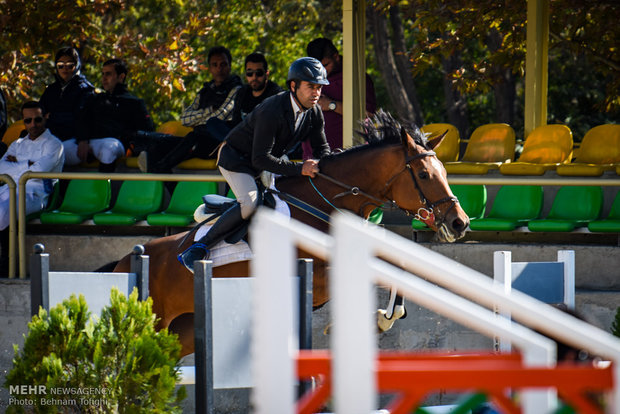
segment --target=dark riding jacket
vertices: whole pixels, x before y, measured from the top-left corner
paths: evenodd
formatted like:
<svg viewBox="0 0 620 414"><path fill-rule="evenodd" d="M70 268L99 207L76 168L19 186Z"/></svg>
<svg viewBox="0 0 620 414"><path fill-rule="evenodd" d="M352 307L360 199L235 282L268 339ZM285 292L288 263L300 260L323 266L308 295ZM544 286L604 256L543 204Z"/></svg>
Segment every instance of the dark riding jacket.
<svg viewBox="0 0 620 414"><path fill-rule="evenodd" d="M228 134L218 160L218 164L229 171L242 172L256 176L263 171L267 171L286 176L296 176L301 175L302 163L286 160L281 157L292 152L303 141L308 140L312 146L314 158L320 158L331 153L325 137L323 116L320 107L316 105L305 111L303 120L296 132L293 109L291 103L290 92L285 91L266 99L250 113Z"/></svg>
<svg viewBox="0 0 620 414"><path fill-rule="evenodd" d="M135 131L154 131L154 125L143 100L129 93L125 84L118 83L112 93L105 92L94 95L87 100L82 111L78 128L77 141L109 137L118 138L126 148L128 144L127 140Z"/></svg>

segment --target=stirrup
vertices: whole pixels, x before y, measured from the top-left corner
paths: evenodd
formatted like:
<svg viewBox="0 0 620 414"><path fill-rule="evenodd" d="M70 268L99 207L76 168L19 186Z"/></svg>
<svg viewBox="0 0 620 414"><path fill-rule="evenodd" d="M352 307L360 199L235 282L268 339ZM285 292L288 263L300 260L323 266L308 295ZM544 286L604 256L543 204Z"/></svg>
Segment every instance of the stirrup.
<svg viewBox="0 0 620 414"><path fill-rule="evenodd" d="M203 259L208 256L209 250L207 246L203 243L195 243L189 247L184 251L177 256L177 260L184 266L193 274L194 272L194 261ZM198 249L202 249L202 254L199 258L196 254Z"/></svg>

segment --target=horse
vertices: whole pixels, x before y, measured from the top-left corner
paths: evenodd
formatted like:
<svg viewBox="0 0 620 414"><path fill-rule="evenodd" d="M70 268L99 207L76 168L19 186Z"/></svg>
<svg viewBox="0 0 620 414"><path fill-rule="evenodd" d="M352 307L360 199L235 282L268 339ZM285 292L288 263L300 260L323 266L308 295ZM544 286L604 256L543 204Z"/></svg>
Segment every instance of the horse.
<svg viewBox="0 0 620 414"><path fill-rule="evenodd" d="M304 202L324 213L326 217L335 210L348 210L366 219L376 207L389 204L424 222L433 230L438 241L453 242L463 236L469 224L469 219L448 185L446 170L433 151L446 134L428 140L415 125L403 125L386 112L381 111L364 121L360 133L367 143L322 158L319 164L320 174L313 178L302 176L276 178L276 187L279 192ZM177 261L177 255L191 244L193 240L184 232L150 241L144 245L145 253L150 256L149 288L153 303L153 310L159 319L157 329L166 328L178 334L182 347L182 355L193 353L193 275ZM300 249L297 257L313 258L313 305L315 309L326 303L329 298L326 267L328 263ZM244 261L213 267L213 277L236 277L249 276L249 261ZM327 233L330 224L318 215L290 206L291 217ZM114 271L129 272L129 254L118 262Z"/></svg>

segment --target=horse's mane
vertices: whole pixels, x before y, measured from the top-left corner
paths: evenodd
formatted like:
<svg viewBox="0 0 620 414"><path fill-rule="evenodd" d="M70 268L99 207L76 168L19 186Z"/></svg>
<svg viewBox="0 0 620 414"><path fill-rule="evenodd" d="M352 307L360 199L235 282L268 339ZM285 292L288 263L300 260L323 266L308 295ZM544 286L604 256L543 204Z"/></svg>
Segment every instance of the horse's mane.
<svg viewBox="0 0 620 414"><path fill-rule="evenodd" d="M414 123L410 122L399 122L388 112L382 110L378 110L375 115L360 122L361 130L355 131L366 143L357 145L339 153L334 153L322 158L321 161L328 161L335 158L341 159L350 155L380 147L397 144L401 144L401 132L403 128L412 137L416 144L420 145L427 149L427 141L424 135Z"/></svg>

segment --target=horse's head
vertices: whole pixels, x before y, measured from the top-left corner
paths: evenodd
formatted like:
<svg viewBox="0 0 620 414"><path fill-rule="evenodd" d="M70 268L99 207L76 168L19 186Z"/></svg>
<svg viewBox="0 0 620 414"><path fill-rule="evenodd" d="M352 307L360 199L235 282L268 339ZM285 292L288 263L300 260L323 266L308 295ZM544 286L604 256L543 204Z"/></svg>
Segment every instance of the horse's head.
<svg viewBox="0 0 620 414"><path fill-rule="evenodd" d="M392 200L402 209L410 213L416 218L424 222L434 231L440 241L452 242L464 236L466 230L469 224L469 218L462 208L448 185L446 170L437 157L433 149L438 146L444 137L445 133L438 137L427 141L422 132L414 124L406 129L402 127L386 113L378 113L379 123L383 123L382 127L384 135L387 123L387 129L398 128L400 135L402 147L398 151L403 155L398 155L399 161L395 162L392 178L389 179L384 196Z"/></svg>

